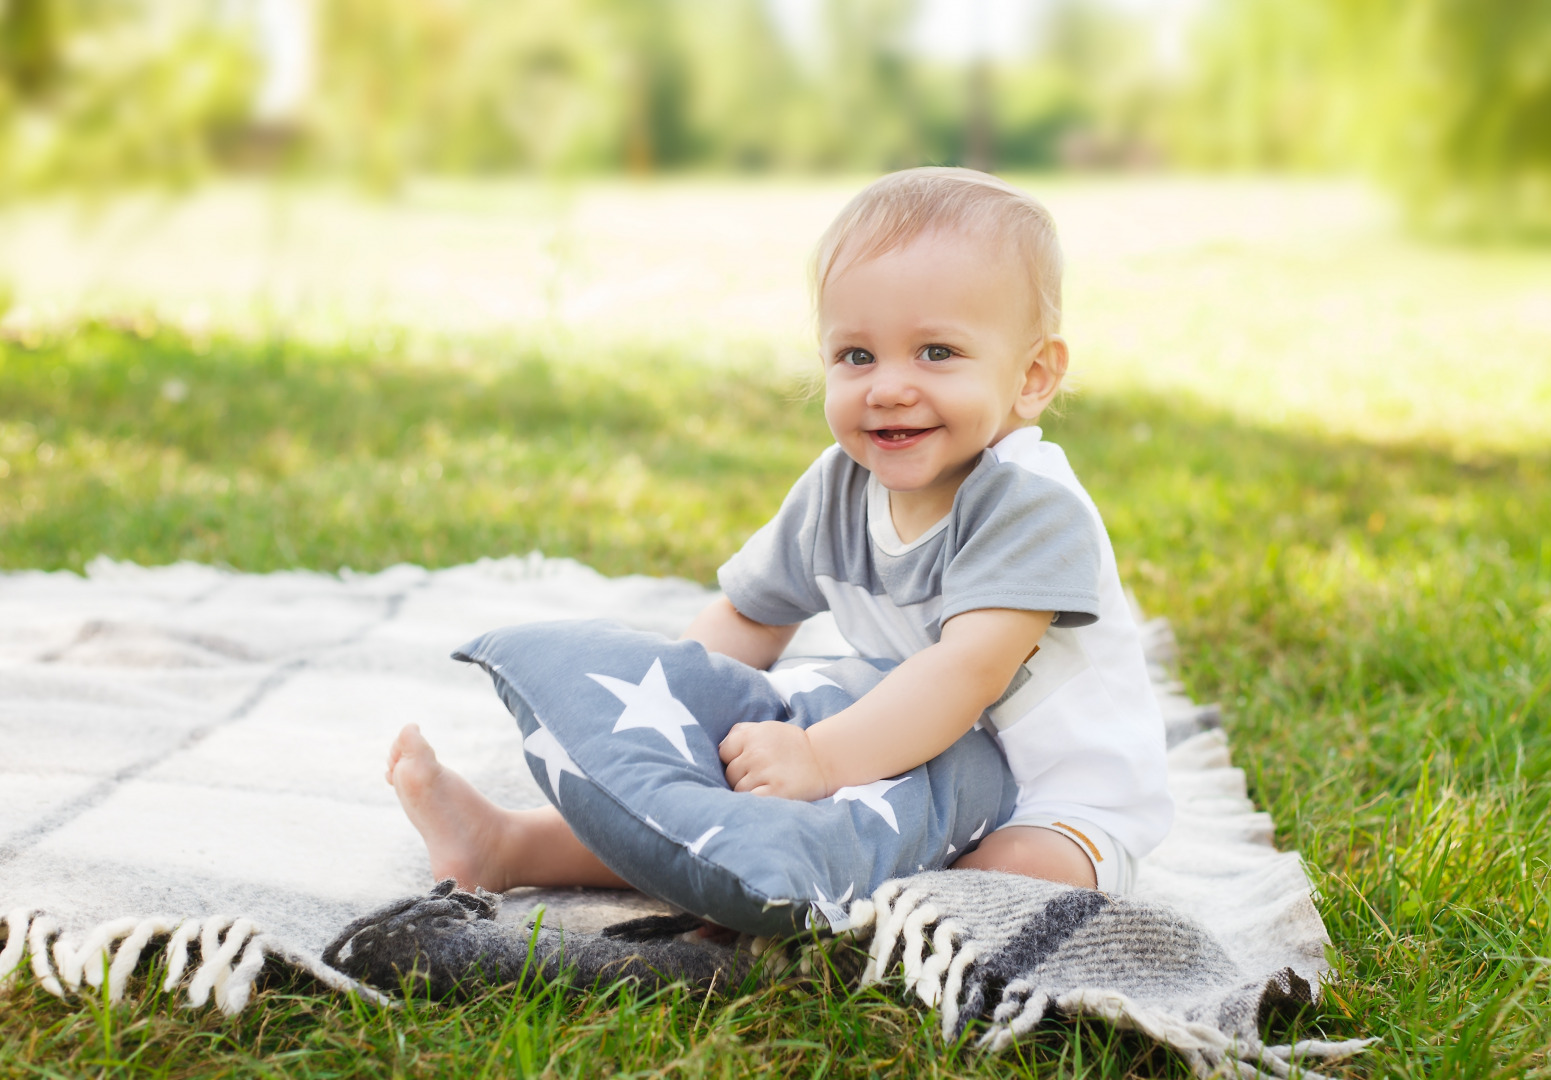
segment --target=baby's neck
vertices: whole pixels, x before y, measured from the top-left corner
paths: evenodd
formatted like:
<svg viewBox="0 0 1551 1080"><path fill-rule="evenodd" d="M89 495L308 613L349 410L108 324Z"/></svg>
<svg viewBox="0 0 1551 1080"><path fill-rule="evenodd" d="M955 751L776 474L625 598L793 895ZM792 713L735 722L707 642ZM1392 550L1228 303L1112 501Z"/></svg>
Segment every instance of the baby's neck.
<svg viewBox="0 0 1551 1080"><path fill-rule="evenodd" d="M889 492L889 504L890 518L900 542L908 544L924 534L951 511L957 487L949 491Z"/></svg>

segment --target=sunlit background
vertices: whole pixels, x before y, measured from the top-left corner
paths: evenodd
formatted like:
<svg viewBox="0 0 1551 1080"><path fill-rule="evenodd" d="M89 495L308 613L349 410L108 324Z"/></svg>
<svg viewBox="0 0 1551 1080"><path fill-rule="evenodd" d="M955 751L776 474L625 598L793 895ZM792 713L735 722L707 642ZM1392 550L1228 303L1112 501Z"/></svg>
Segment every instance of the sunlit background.
<svg viewBox="0 0 1551 1080"><path fill-rule="evenodd" d="M23 342L86 317L150 320L204 332L276 332L317 340L526 334L550 341L666 343L713 356L758 354L797 368L812 352L802 261L826 220L869 175L919 163L964 163L1009 174L1052 204L1067 243L1075 386L1180 389L1269 422L1308 422L1368 437L1446 438L1470 447L1519 445L1551 426L1551 299L1543 241L1551 224L1551 7L1502 0L541 0L5 0L0 6L0 329Z"/></svg>
<svg viewBox="0 0 1551 1080"><path fill-rule="evenodd" d="M1123 578L1145 610L1171 619L1192 696L1221 703L1253 795L1313 872L1338 971L1316 1019L1332 1037L1384 1036L1355 1074L1511 1078L1545 1074L1551 968L1551 399L1551 4L1544 0L0 0L0 569L87 572L99 555L153 566L185 559L247 571L442 566L539 550L616 574L676 575L708 583L832 437L805 383L817 369L804 264L821 230L848 197L881 171L927 162L991 168L1049 203L1062 233L1072 396L1042 422L1101 506ZM840 1064L833 1011L822 1027L738 1028L715 1022L641 1048L663 1070L726 1060L792 1072L953 1069L935 1050ZM0 1045L99 1070L105 1034L38 1009L0 1013ZM168 1076L224 1069L215 1036L169 1014L133 1059ZM1159 1075L1091 1032L1075 1053L1061 1028L1031 1052L1055 1074L1093 1060L1095 1076ZM388 1071L401 1065L320 1056L311 1020L288 1024L261 1070ZM583 1020L552 1035L557 1054L600 1039ZM865 1025L888 1044L899 1018L867 1011ZM458 1072L441 1043L416 1068Z"/></svg>
<svg viewBox="0 0 1551 1080"><path fill-rule="evenodd" d="M217 171L351 176L385 192L420 174L874 171L933 161L1009 169L1189 167L1359 172L1383 177L1422 221L1452 229L1543 229L1551 220L1551 15L1543 5L1494 0L1465 4L1439 0L6 0L0 34L0 119L6 192L105 187L137 179L185 184Z"/></svg>

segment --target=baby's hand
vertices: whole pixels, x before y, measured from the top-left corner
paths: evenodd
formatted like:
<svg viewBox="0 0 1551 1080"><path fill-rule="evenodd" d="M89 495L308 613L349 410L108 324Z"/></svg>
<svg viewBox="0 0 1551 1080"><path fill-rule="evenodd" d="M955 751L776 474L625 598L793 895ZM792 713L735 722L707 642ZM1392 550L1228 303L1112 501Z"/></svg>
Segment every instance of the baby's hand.
<svg viewBox="0 0 1551 1080"><path fill-rule="evenodd" d="M726 766L726 778L736 791L807 801L823 798L830 793L821 767L804 730L788 722L742 722L733 726L720 746L720 758Z"/></svg>

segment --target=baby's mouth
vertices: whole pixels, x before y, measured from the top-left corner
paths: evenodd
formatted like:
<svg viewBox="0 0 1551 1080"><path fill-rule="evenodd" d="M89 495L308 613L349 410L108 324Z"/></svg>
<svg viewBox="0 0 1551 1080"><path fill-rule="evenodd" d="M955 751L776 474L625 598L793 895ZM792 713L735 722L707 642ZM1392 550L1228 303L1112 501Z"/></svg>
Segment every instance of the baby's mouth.
<svg viewBox="0 0 1551 1080"><path fill-rule="evenodd" d="M888 450L902 450L916 445L937 428L886 428L867 431L869 436L877 447Z"/></svg>

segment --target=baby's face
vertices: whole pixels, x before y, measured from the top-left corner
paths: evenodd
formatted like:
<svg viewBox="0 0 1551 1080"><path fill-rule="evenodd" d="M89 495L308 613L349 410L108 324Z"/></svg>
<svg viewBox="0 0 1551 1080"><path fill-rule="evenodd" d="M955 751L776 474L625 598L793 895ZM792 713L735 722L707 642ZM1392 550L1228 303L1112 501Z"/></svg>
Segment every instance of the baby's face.
<svg viewBox="0 0 1551 1080"><path fill-rule="evenodd" d="M820 340L826 371L826 418L840 446L893 494L913 496L946 512L957 489L985 449L1038 413L1050 394L1030 398L1030 380L1061 377L1046 370L1032 314L1029 274L997 246L977 237L940 231L924 234L906 247L868 260L841 265L827 283L819 306Z"/></svg>

